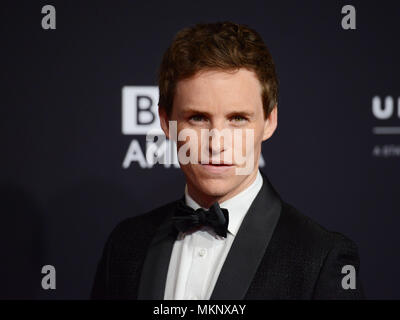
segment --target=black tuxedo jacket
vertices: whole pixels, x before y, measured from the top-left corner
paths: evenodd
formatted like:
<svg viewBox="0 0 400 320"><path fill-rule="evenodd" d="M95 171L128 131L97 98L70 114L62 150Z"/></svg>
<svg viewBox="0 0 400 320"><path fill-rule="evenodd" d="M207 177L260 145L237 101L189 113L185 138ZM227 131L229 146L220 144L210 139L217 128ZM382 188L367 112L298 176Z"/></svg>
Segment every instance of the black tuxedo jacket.
<svg viewBox="0 0 400 320"><path fill-rule="evenodd" d="M212 300L267 299L360 299L364 297L362 285L359 278L359 258L356 245L342 234L328 231L297 211L294 207L283 201L273 187L264 173L262 173L264 183L245 217L229 252L211 296ZM117 225L108 238L98 265L91 293L91 299L163 299L168 268L173 245L177 235L171 220L178 201L174 201L145 214L126 219ZM353 265L356 271L356 288L345 290L342 286L342 279L347 275L341 273L344 265Z"/></svg>

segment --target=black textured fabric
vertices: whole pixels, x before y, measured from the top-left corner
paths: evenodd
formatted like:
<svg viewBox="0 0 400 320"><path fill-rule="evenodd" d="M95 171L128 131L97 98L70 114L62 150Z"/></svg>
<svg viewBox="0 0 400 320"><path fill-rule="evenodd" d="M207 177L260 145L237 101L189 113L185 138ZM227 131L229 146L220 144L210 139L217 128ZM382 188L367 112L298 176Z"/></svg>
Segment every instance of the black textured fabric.
<svg viewBox="0 0 400 320"><path fill-rule="evenodd" d="M359 258L357 248L353 241L341 234L327 230L299 212L293 207L278 197L280 214L275 228L261 260L257 263L256 270L242 299L363 299L364 295L361 281L359 275ZM91 299L138 299L141 278L143 266L149 248L154 242L160 226L165 219L172 216L179 200L153 210L148 213L127 219L118 224L109 237L104 248L102 256L99 262L92 289ZM342 280L345 275L341 273L344 265L353 265L356 271L356 289L342 289ZM155 276L153 280L159 292L163 292L166 278ZM242 252L243 259L229 259L237 263L246 263L246 252ZM218 297L224 298L223 283L218 286ZM163 265L168 264L170 253L164 252ZM268 186L269 182L264 175L264 185ZM240 248L235 239L233 247ZM257 194L256 200L262 196ZM261 216L264 212L256 212ZM223 268L230 269L225 264ZM170 246L160 248L172 248Z"/></svg>
<svg viewBox="0 0 400 320"><path fill-rule="evenodd" d="M177 209L173 218L175 228L179 231L183 232L187 232L196 229L203 226L207 226L211 228L219 235L226 238L229 222L229 213L227 209L222 208L221 209L217 201L207 210L200 208L195 210L189 206L186 205L183 199L177 203Z"/></svg>

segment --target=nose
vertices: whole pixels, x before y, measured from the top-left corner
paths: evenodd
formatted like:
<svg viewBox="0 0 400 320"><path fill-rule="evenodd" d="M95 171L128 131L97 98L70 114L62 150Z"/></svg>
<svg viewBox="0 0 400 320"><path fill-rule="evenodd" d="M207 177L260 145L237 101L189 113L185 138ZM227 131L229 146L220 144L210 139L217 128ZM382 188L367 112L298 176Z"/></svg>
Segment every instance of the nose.
<svg viewBox="0 0 400 320"><path fill-rule="evenodd" d="M225 126L223 122L221 121L217 122L217 121L212 123L212 125L210 129L209 138L209 151L210 155L217 155L221 153L225 150L225 144L226 142L224 137L226 134Z"/></svg>
<svg viewBox="0 0 400 320"><path fill-rule="evenodd" d="M223 140L221 136L218 140L218 137L214 134L212 134L212 138L210 134L209 147L209 152L212 156L220 154L222 151L223 153L223 142L220 140Z"/></svg>

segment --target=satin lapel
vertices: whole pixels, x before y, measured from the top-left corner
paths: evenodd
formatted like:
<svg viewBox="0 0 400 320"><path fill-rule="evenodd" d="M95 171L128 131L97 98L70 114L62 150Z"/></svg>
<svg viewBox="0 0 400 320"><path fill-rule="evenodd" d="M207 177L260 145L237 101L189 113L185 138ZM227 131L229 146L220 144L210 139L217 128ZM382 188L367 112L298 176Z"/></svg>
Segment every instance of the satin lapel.
<svg viewBox="0 0 400 320"><path fill-rule="evenodd" d="M177 232L172 223L172 217L174 213L174 209L170 212L166 213L166 218L157 231L150 245L143 265L138 292L138 300L163 300L165 287L169 264L174 242L177 236Z"/></svg>
<svg viewBox="0 0 400 320"><path fill-rule="evenodd" d="M242 223L222 268L210 299L213 300L240 300L244 298L260 263L263 257L280 215L281 209L281 201L278 195L270 183L265 174L262 173L263 179L263 185L248 211Z"/></svg>

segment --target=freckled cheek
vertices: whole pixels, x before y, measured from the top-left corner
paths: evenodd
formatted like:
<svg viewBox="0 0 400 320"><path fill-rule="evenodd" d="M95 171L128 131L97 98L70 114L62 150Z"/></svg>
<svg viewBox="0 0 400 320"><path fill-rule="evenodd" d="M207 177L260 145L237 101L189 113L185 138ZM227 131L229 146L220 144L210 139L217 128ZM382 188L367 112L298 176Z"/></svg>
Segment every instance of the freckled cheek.
<svg viewBox="0 0 400 320"><path fill-rule="evenodd" d="M201 138L199 130L191 129L191 131L190 135L184 135L185 140L181 141L179 138L177 142L177 146L178 152L182 146L185 145L186 149L188 149L186 155L190 157L190 150L197 150L199 154L201 148ZM179 133L182 131L179 129L176 131L178 132L177 136L179 137ZM185 128L181 128L184 129L188 129L187 127ZM183 137L183 135L180 136Z"/></svg>
<svg viewBox="0 0 400 320"><path fill-rule="evenodd" d="M257 146L259 142L259 136L260 135L256 136L257 133L256 130L250 129L251 131L250 132L245 129L244 128L240 135L234 135L233 138L233 147L236 152L241 151L243 156L244 155L248 152L255 149Z"/></svg>

